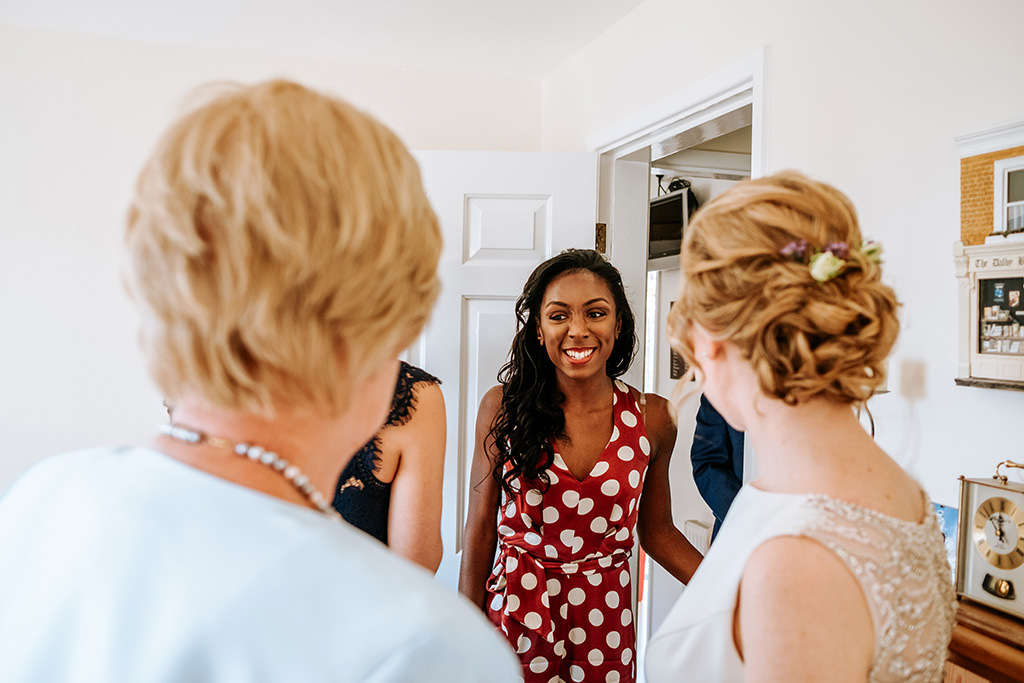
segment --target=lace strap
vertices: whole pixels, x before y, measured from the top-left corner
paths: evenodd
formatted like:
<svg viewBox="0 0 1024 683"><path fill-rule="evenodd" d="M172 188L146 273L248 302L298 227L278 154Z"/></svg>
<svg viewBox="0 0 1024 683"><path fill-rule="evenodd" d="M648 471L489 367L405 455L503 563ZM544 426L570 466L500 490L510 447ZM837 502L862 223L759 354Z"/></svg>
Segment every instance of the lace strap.
<svg viewBox="0 0 1024 683"><path fill-rule="evenodd" d="M421 383L441 384L440 380L436 377L417 367L402 360L390 411L385 426L394 426L406 424L416 409L416 402L415 386Z"/></svg>

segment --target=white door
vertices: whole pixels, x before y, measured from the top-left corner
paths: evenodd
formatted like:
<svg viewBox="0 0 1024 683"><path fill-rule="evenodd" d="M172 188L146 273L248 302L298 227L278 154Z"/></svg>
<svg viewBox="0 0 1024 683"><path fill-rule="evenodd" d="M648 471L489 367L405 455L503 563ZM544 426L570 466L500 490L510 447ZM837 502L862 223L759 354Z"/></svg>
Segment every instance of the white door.
<svg viewBox="0 0 1024 683"><path fill-rule="evenodd" d="M474 152L416 151L427 193L441 223L445 241L440 267L442 291L429 326L409 355L409 360L441 378L448 420L442 522L444 553L437 577L453 589L457 586L463 524L465 519L477 408L482 395L497 382L497 372L506 359L515 330L514 304L530 272L542 261L568 247L593 248L595 234L597 159L592 153Z"/></svg>

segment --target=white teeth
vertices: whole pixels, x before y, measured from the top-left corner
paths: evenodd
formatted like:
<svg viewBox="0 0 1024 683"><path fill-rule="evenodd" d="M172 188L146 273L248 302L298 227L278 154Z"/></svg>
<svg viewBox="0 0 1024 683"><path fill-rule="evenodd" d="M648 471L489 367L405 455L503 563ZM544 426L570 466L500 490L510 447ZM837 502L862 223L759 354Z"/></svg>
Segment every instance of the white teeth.
<svg viewBox="0 0 1024 683"><path fill-rule="evenodd" d="M593 353L594 349L590 349L581 351L577 350L566 350L565 352L571 359L576 360L582 360L588 357Z"/></svg>

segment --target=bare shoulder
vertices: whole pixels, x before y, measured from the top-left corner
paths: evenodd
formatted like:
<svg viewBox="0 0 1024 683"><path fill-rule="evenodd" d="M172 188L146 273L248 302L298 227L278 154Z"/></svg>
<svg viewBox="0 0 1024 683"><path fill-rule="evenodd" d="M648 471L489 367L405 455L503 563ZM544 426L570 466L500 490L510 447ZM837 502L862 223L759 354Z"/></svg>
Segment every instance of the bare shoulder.
<svg viewBox="0 0 1024 683"><path fill-rule="evenodd" d="M443 408L444 402L443 392L438 384L434 382L421 382L416 384L413 390L415 394L417 405L417 410L427 407L435 409L439 407Z"/></svg>
<svg viewBox="0 0 1024 683"><path fill-rule="evenodd" d="M672 404L666 398L654 393L646 393L644 395L646 402L648 415L669 418L671 421L670 412L672 409Z"/></svg>
<svg viewBox="0 0 1024 683"><path fill-rule="evenodd" d="M433 382L418 382L410 389L412 400L409 404L408 416L396 424L387 425L379 432L379 436L386 440L402 434L417 433L431 426L439 423L443 426L445 419L445 410L444 397L440 386Z"/></svg>
<svg viewBox="0 0 1024 683"><path fill-rule="evenodd" d="M856 581L838 557L819 542L807 537L786 535L772 538L759 545L751 554L744 569L742 581L745 589L749 587L755 589L759 594L782 587L802 586L809 579L813 582L816 578L832 574L847 575L849 579ZM830 575L825 583L831 584L837 579Z"/></svg>
<svg viewBox="0 0 1024 683"><path fill-rule="evenodd" d="M376 473L382 481L389 481L395 478L395 473L399 468L408 471L411 463L418 464L443 459L445 446L446 416L444 398L439 386L432 382L419 382L411 389L414 399L410 406L407 418L397 424L387 425L379 431L377 436L380 456L380 461Z"/></svg>
<svg viewBox="0 0 1024 683"><path fill-rule="evenodd" d="M645 425L649 435L657 442L674 445L676 434L676 425L672 415L673 406L667 399L657 394L645 393L646 402Z"/></svg>
<svg viewBox="0 0 1024 683"><path fill-rule="evenodd" d="M480 413L486 409L489 412L497 412L501 405L503 397L503 387L500 385L495 385L486 391L480 402Z"/></svg>
<svg viewBox="0 0 1024 683"><path fill-rule="evenodd" d="M860 585L848 568L832 551L813 539L797 536L779 536L766 541L753 551L744 567L739 595L736 633L737 645L749 670L757 672L755 680L814 680L827 666L832 681L865 680L874 654L873 621ZM804 653L799 659L786 655L794 652Z"/></svg>
<svg viewBox="0 0 1024 683"><path fill-rule="evenodd" d="M479 429L482 426L489 426L493 424L501 409L503 396L503 386L497 385L491 388L485 393L481 399L477 415L477 424Z"/></svg>

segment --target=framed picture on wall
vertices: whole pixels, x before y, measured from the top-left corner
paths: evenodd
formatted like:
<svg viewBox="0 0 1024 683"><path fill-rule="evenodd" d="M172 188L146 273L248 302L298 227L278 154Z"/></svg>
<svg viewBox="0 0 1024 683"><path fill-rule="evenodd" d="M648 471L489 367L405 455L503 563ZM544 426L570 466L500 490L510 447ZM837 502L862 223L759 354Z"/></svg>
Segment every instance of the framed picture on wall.
<svg viewBox="0 0 1024 683"><path fill-rule="evenodd" d="M952 575L955 581L956 570L957 532L958 509L937 503L933 503L934 508L945 540L945 547L947 554L947 559L952 571Z"/></svg>

